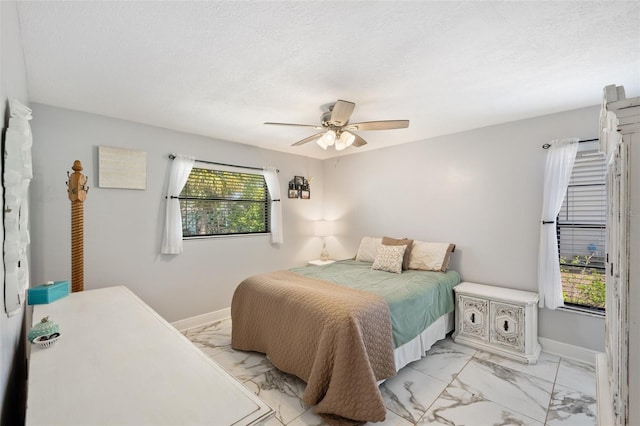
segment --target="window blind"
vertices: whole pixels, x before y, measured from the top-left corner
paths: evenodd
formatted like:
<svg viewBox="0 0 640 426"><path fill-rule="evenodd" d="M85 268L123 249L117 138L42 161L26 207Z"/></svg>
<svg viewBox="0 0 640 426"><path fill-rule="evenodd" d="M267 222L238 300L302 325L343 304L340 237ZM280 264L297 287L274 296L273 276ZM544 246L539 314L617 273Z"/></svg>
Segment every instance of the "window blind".
<svg viewBox="0 0 640 426"><path fill-rule="evenodd" d="M558 245L562 264L569 266L604 269L605 246L606 236L606 217L607 211L605 181L606 168L604 156L596 151L584 151L578 153L563 204L557 219Z"/></svg>
<svg viewBox="0 0 640 426"><path fill-rule="evenodd" d="M269 233L269 195L263 175L197 168L193 168L186 184L179 197L183 223L183 237L261 233Z"/></svg>

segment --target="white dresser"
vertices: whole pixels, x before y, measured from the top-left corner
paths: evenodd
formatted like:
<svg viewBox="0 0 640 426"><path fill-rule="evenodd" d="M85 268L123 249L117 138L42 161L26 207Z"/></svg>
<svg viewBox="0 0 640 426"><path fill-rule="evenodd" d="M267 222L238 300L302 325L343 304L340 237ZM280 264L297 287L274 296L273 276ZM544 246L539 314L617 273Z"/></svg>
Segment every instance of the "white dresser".
<svg viewBox="0 0 640 426"><path fill-rule="evenodd" d="M485 351L495 353L519 361L530 364L536 363L541 350L537 334L538 293L523 291L467 282L463 282L454 287L456 298L456 328L453 337L456 342L463 343Z"/></svg>
<svg viewBox="0 0 640 426"><path fill-rule="evenodd" d="M125 287L111 287L102 289L75 293L50 304L34 306L33 323L46 316L60 325L61 338L49 348L32 347L30 360L26 425L58 424L63 425L246 425L260 424L273 413L268 406L211 360L154 311Z"/></svg>

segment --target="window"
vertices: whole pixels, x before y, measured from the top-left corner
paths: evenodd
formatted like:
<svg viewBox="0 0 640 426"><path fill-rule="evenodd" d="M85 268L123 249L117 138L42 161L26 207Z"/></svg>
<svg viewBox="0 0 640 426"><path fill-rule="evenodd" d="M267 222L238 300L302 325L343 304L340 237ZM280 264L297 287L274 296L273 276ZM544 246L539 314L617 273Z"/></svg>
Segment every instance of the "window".
<svg viewBox="0 0 640 426"><path fill-rule="evenodd" d="M600 310L604 310L605 294L605 252L607 207L605 186L606 170L604 155L598 152L594 145L588 146L588 142L582 144L579 148L565 198L556 222L561 274L565 304Z"/></svg>
<svg viewBox="0 0 640 426"><path fill-rule="evenodd" d="M269 195L263 174L242 173L194 167L179 197L182 217L183 238L204 236L269 233Z"/></svg>

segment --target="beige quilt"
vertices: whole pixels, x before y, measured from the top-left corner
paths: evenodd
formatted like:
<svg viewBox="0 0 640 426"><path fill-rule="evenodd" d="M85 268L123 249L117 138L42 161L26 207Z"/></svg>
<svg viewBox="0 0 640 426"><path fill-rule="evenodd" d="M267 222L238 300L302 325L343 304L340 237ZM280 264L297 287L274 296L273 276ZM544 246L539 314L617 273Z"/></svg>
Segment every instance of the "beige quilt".
<svg viewBox="0 0 640 426"><path fill-rule="evenodd" d="M266 353L274 365L281 370L295 375L307 383L302 401L309 405L316 405L316 413L336 416L357 421L381 421L385 419L386 410L377 382L395 375L392 334L388 305L382 298L374 294L307 277L288 271L278 271L251 277L240 283L234 294L231 307L232 323L232 348Z"/></svg>

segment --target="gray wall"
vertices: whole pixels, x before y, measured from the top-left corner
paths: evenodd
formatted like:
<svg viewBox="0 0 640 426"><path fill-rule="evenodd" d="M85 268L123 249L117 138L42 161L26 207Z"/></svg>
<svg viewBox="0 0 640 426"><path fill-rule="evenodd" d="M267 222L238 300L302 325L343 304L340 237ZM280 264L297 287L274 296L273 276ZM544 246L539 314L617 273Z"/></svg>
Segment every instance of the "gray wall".
<svg viewBox="0 0 640 426"><path fill-rule="evenodd" d="M25 358L25 346L23 332L23 327L25 319L25 309L11 317L6 317L4 303L4 287L1 292L2 304L0 308L0 424L22 424L24 417L24 398L26 390ZM0 81L0 114L3 142L8 124L8 103L10 99L16 99L24 104L28 104L26 78L16 5L15 1L1 1L0 6L0 36L1 40ZM4 278L4 263L0 261L0 277ZM0 227L0 241L4 240L3 227Z"/></svg>
<svg viewBox="0 0 640 426"><path fill-rule="evenodd" d="M353 257L362 235L406 236L429 241L449 241L457 244L452 266L460 272L464 280L535 291L542 179L545 152L540 145L553 139L572 136L591 138L597 135L598 107L592 107L500 125L355 155L345 155L325 162L88 114L34 104L34 176L32 184L32 282L70 278L70 206L64 184L67 172L76 158L82 161L91 186L85 206L85 287L89 289L120 284L127 285L169 321L185 318L228 307L236 284L250 274L296 266L318 257L321 241L312 235L311 220L323 218L338 220L338 235L326 239L332 258ZM169 162L166 155L172 152L192 154L201 159L248 165L274 165L279 168L282 191L293 175L312 176L311 200L284 200L285 245L274 248L266 236L258 236L185 241L185 253L176 257L158 255L164 206L163 199ZM148 185L146 191L103 189L97 186L97 145L117 146L147 151ZM540 336L593 350L604 350L604 320L574 313L541 309L539 325Z"/></svg>
<svg viewBox="0 0 640 426"><path fill-rule="evenodd" d="M84 205L84 236L85 290L117 285L126 285L166 319L172 321L229 307L233 291L240 281L250 275L262 272L304 265L307 260L317 258L321 248L321 238L314 237L311 221L322 218L322 163L318 160L168 130L105 117L36 104L32 104L34 117L32 122L34 177L31 188L32 280L34 285L49 280L70 279L70 208L65 182L74 160L82 161L90 189ZM165 208L164 196L170 161L167 156L171 153L191 154L198 159L250 166L274 165L279 169L280 184L283 195L284 241L283 246L272 246L269 235L217 238L184 241L184 253L177 255L159 255ZM98 167L97 148L100 144L145 151L147 155L147 190L108 189L98 187ZM312 176L310 200L286 199L288 181L295 175Z"/></svg>
<svg viewBox="0 0 640 426"><path fill-rule="evenodd" d="M592 107L499 125L324 161L325 217L337 221L342 233L328 241L329 250L335 257L349 257L355 255L360 238L365 235L378 236L406 237L428 241L445 241L457 244L452 266L461 273L463 280L525 290L536 291L537 259L545 152L540 146L553 139L576 136L586 140L597 137L599 107ZM541 309L540 313L539 336L587 348L602 351L604 347L604 319L579 314Z"/></svg>

